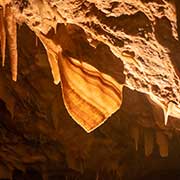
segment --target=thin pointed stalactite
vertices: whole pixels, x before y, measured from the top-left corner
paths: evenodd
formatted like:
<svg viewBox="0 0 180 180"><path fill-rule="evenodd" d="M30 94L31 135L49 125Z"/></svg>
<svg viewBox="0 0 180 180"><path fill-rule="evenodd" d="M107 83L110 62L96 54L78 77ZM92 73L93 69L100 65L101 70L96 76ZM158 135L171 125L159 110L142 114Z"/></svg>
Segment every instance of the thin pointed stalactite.
<svg viewBox="0 0 180 180"><path fill-rule="evenodd" d="M15 82L17 79L17 71L18 61L17 44L17 26L16 21L13 14L11 6L6 6L6 12L5 16L6 22L7 38L9 50L10 56L11 71L12 75L12 78Z"/></svg>
<svg viewBox="0 0 180 180"><path fill-rule="evenodd" d="M151 155L153 151L154 145L154 141L153 132L151 130L147 129L145 129L144 132L144 144L145 154L147 157Z"/></svg>
<svg viewBox="0 0 180 180"><path fill-rule="evenodd" d="M169 150L168 143L168 137L163 133L164 132L156 131L156 141L159 147L159 150L161 157L167 157L168 155L168 148Z"/></svg>
<svg viewBox="0 0 180 180"><path fill-rule="evenodd" d="M52 53L51 53L47 51L48 60L50 65L52 74L54 79L54 84L59 84L60 80L60 77L58 65L56 59L58 58L54 57L57 55Z"/></svg>
<svg viewBox="0 0 180 180"><path fill-rule="evenodd" d="M175 107L170 104L170 107L168 104L167 106L164 104L152 94L149 95L151 96L147 96L148 99L151 104L153 105L154 109L154 116L157 122L162 122L162 120L165 126L166 126L168 122L168 117L170 114L172 110L173 107Z"/></svg>
<svg viewBox="0 0 180 180"><path fill-rule="evenodd" d="M38 40L39 41L38 37L36 35L35 40L35 45L37 48L39 44Z"/></svg>
<svg viewBox="0 0 180 180"><path fill-rule="evenodd" d="M167 110L165 111L164 112L164 116L165 120L163 121L165 121L165 125L167 125L168 121L169 114L170 115L174 113L172 112L176 112L177 113L173 116L179 115L179 112L176 111L177 109L179 111L179 108L176 108L176 106L173 102L169 102L167 106ZM177 117L178 119L178 116Z"/></svg>
<svg viewBox="0 0 180 180"><path fill-rule="evenodd" d="M5 13L5 9L3 6L0 10L0 40L1 44L0 42L1 48L2 62L2 66L6 65L5 64L5 57L6 43L6 37L5 24L4 17Z"/></svg>
<svg viewBox="0 0 180 180"><path fill-rule="evenodd" d="M132 126L130 129L130 134L132 138L134 141L135 146L135 150L138 151L139 139L140 139L139 135L140 137L140 132L138 131L140 131L138 126Z"/></svg>
<svg viewBox="0 0 180 180"><path fill-rule="evenodd" d="M168 121L169 114L171 113L173 107L173 103L169 102L171 103L168 103L167 108L165 108L163 109L164 115L164 121L165 127L167 125Z"/></svg>
<svg viewBox="0 0 180 180"><path fill-rule="evenodd" d="M167 125L168 121L169 111L169 107L167 107L167 110L163 109L164 115L164 121L165 127Z"/></svg>

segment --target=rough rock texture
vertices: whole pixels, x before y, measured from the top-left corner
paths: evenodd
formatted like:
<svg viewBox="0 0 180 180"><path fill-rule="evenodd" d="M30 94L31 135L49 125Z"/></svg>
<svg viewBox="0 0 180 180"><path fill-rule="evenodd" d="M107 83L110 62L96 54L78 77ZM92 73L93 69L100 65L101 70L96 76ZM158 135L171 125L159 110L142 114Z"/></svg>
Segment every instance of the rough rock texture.
<svg viewBox="0 0 180 180"><path fill-rule="evenodd" d="M0 28L1 52L4 67L0 68L0 178L11 178L13 172L13 179L33 179L50 179L126 179L138 179L154 171L160 172L171 168L173 175L175 170L179 169L180 154L179 135L180 125L179 121L180 115L180 72L180 46L178 33L180 25L180 5L179 1L153 0L101 0L97 1L93 0L0 0L1 10ZM76 104L77 98L81 103ZM89 134L84 131L80 126L84 128Z"/></svg>

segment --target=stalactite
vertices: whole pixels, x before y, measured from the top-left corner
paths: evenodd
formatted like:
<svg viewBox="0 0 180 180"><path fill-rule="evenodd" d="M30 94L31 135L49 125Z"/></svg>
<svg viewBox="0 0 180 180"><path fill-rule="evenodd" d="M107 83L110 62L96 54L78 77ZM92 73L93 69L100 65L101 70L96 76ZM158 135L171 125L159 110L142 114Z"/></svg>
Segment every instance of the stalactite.
<svg viewBox="0 0 180 180"><path fill-rule="evenodd" d="M0 10L0 34L1 48L2 62L2 66L6 65L5 64L5 57L6 43L6 38L5 23L4 19L5 17L4 18L5 13L5 9L3 6Z"/></svg>
<svg viewBox="0 0 180 180"><path fill-rule="evenodd" d="M99 180L99 172L97 172L96 176L96 180Z"/></svg>
<svg viewBox="0 0 180 180"><path fill-rule="evenodd" d="M53 41L46 38L40 33L38 35L37 33L37 38L38 36L44 46L46 50L48 58L49 63L51 68L52 76L53 74L54 83L57 84L60 82L60 74L58 64L57 55L58 51L57 53L58 49L57 51L58 47L53 43Z"/></svg>
<svg viewBox="0 0 180 180"><path fill-rule="evenodd" d="M168 122L168 117L170 113L171 112L173 107L173 103L169 102L171 103L168 103L167 110L164 110L164 122L166 126Z"/></svg>
<svg viewBox="0 0 180 180"><path fill-rule="evenodd" d="M122 85L119 84L114 80L110 77L100 72L95 68L85 63L79 63L81 62L72 58L64 57L59 52L59 64L61 79L61 84L63 97L65 105L70 114L74 120L88 132L90 132L99 126L114 112L120 108L122 101Z"/></svg>
<svg viewBox="0 0 180 180"><path fill-rule="evenodd" d="M54 56L56 56L56 54L52 54L52 53L47 51L48 58L51 69L52 74L54 79L54 84L58 84L60 81L60 76L58 64L56 59L58 59Z"/></svg>
<svg viewBox="0 0 180 180"><path fill-rule="evenodd" d="M140 132L139 131L139 127L135 126L132 126L130 129L130 133L133 140L134 140L135 146L135 150L138 151L139 138Z"/></svg>
<svg viewBox="0 0 180 180"><path fill-rule="evenodd" d="M168 104L166 109L164 113L165 115L165 125L167 125L168 121L168 117L171 116L178 118L180 117L180 108L176 105L178 104L174 104L176 103L170 101Z"/></svg>
<svg viewBox="0 0 180 180"><path fill-rule="evenodd" d="M13 14L12 9L13 8L9 5L7 6L6 7L6 12L5 17L6 21L7 37L8 44L10 56L11 71L12 75L12 79L15 81L17 80L17 63L18 59L17 46L17 26L16 21Z"/></svg>
<svg viewBox="0 0 180 180"><path fill-rule="evenodd" d="M156 98L151 92L148 96L147 94L147 98L152 105L153 107L154 117L156 121L158 124L158 125L162 126L167 125L167 124L169 113L168 109L165 105L165 104L162 103L160 99Z"/></svg>
<svg viewBox="0 0 180 180"><path fill-rule="evenodd" d="M38 47L38 43L39 45L38 40L39 40L37 36L35 38L35 46Z"/></svg>
<svg viewBox="0 0 180 180"><path fill-rule="evenodd" d="M154 141L153 132L151 130L147 129L145 129L144 132L144 144L145 154L146 156L150 156L152 154L154 146Z"/></svg>
<svg viewBox="0 0 180 180"><path fill-rule="evenodd" d="M156 141L159 147L159 149L161 157L167 157L168 155L168 139L166 135L164 134L162 133L164 132L157 131L156 134Z"/></svg>

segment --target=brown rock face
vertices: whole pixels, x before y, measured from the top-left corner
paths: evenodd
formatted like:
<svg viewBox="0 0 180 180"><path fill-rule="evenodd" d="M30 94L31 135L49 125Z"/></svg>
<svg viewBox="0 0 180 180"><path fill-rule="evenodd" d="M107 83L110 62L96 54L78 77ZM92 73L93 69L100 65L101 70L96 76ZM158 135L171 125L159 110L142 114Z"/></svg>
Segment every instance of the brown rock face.
<svg viewBox="0 0 180 180"><path fill-rule="evenodd" d="M129 180L133 179L164 178L172 174L169 178L174 179L178 178L180 150L179 140L180 118L180 45L179 41L180 33L180 4L178 0L125 0L83 0L0 0L0 41L2 65L0 71L0 179L43 179L47 180L64 179L116 179Z"/></svg>

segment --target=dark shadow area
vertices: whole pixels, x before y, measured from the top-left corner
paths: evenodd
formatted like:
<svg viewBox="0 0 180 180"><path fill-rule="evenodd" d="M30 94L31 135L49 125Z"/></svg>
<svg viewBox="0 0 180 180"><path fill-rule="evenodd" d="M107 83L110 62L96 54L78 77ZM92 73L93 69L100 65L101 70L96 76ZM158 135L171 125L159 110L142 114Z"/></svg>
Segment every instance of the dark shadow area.
<svg viewBox="0 0 180 180"><path fill-rule="evenodd" d="M30 168L31 169L27 169L25 175L24 176L24 180L43 180L42 176L41 175L37 170Z"/></svg>
<svg viewBox="0 0 180 180"><path fill-rule="evenodd" d="M6 106L6 104L1 98L0 101L0 126L6 129L8 129L8 122L10 121L11 117L11 115Z"/></svg>
<svg viewBox="0 0 180 180"><path fill-rule="evenodd" d="M178 170L166 170L151 172L142 177L137 179L138 180L180 180L180 169L176 169Z"/></svg>
<svg viewBox="0 0 180 180"><path fill-rule="evenodd" d="M48 180L60 180L75 179L80 180L81 178L80 179L81 175L80 172L70 169L63 169L65 170L61 170L54 172L50 172L48 176Z"/></svg>
<svg viewBox="0 0 180 180"><path fill-rule="evenodd" d="M23 171L16 169L13 171L12 180L24 180L24 178Z"/></svg>
<svg viewBox="0 0 180 180"><path fill-rule="evenodd" d="M30 168L29 168L25 171L27 172L24 172L20 170L16 169L13 171L13 175L12 180L43 180L42 175L41 177L41 172L40 174L37 170Z"/></svg>

